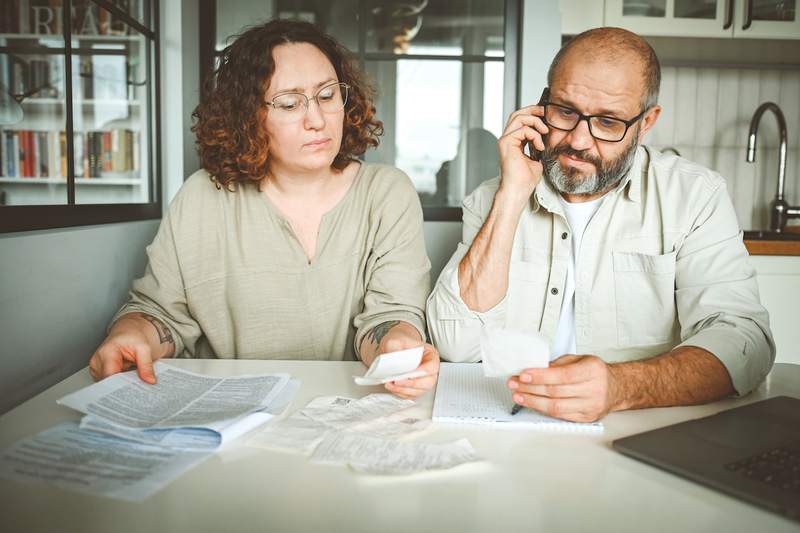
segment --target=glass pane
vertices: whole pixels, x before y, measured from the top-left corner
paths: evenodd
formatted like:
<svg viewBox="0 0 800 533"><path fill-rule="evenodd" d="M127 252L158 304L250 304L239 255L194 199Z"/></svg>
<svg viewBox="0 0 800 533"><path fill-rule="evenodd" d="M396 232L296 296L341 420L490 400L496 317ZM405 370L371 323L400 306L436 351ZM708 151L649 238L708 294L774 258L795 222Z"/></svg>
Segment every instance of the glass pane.
<svg viewBox="0 0 800 533"><path fill-rule="evenodd" d="M653 17L663 18L666 14L666 0L623 0L623 16L630 16Z"/></svg>
<svg viewBox="0 0 800 533"><path fill-rule="evenodd" d="M753 20L772 21L796 21L796 0L753 0Z"/></svg>
<svg viewBox="0 0 800 533"><path fill-rule="evenodd" d="M368 29L366 37L366 53L423 54L454 55L502 56L504 52L504 2L477 2L470 0L412 0L387 2L375 0L367 0L368 11L365 18Z"/></svg>
<svg viewBox="0 0 800 533"><path fill-rule="evenodd" d="M502 128L503 63L491 62L486 64L439 60L408 60L367 62L367 71L381 89L376 107L378 118L384 122L385 134L378 149L367 152L365 159L397 166L410 176L425 206L459 206L464 197L482 182L496 176L499 170L496 142Z"/></svg>
<svg viewBox="0 0 800 533"><path fill-rule="evenodd" d="M358 49L358 10L359 0L339 0L335 2L312 0L278 0L273 3L260 0L226 0L217 2L216 39L216 50L221 50L247 27L275 18L301 20L316 24L335 38L355 54Z"/></svg>
<svg viewBox="0 0 800 533"><path fill-rule="evenodd" d="M67 203L66 174L66 120L63 46L63 38L57 35L39 37L31 33L30 27L21 25L18 17L10 18L0 19L0 205L54 205ZM19 1L4 5L19 15ZM47 34L42 26L42 34Z"/></svg>
<svg viewBox="0 0 800 533"><path fill-rule="evenodd" d="M148 50L147 39L125 24L118 35L95 34L90 27L84 32L73 33L73 56L72 61L73 83L73 134L75 165L76 203L146 203L150 201L148 122L151 107L148 78ZM87 8L97 10L99 20L104 17L105 10L85 1L76 2L78 13Z"/></svg>
<svg viewBox="0 0 800 533"><path fill-rule="evenodd" d="M675 0L674 12L676 18L707 19L715 19L717 11L717 0Z"/></svg>

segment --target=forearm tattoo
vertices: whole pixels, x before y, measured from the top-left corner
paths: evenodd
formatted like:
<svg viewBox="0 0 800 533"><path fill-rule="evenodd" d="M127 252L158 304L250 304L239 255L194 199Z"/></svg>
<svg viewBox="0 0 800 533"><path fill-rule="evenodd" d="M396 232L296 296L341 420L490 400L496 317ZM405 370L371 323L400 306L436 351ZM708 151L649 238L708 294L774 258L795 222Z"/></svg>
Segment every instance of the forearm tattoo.
<svg viewBox="0 0 800 533"><path fill-rule="evenodd" d="M398 320L391 321L385 322L376 326L368 333L367 338L377 346L379 346L383 338L388 334L389 330L401 322Z"/></svg>
<svg viewBox="0 0 800 533"><path fill-rule="evenodd" d="M154 317L146 314L142 314L143 318L152 324L156 330L158 334L160 343L163 344L165 343L174 344L174 339L171 332L161 321Z"/></svg>

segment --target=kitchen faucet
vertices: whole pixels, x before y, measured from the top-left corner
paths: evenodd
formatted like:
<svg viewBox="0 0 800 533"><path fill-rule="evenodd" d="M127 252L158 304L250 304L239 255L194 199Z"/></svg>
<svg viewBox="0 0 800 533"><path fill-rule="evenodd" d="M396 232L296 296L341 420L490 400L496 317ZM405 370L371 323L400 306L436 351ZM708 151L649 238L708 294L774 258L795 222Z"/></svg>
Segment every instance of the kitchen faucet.
<svg viewBox="0 0 800 533"><path fill-rule="evenodd" d="M750 163L755 162L755 155L757 131L762 115L768 110L774 113L778 123L780 140L777 193L774 199L770 204L770 229L778 233L782 233L789 218L800 217L800 207L789 206L784 198L786 171L787 147L787 131L785 118L779 106L772 102L767 102L760 105L756 110L751 120L748 139L746 161Z"/></svg>

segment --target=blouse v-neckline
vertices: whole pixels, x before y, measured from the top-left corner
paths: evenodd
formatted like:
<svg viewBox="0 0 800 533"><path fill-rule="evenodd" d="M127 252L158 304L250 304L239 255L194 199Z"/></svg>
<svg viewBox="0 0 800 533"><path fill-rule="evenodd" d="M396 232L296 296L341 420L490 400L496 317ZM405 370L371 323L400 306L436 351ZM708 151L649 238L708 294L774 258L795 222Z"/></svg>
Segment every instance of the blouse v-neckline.
<svg viewBox="0 0 800 533"><path fill-rule="evenodd" d="M279 222L291 236L294 241L295 246L298 248L307 268L313 267L318 261L325 244L330 236L328 221L349 202L365 170L366 165L364 162L358 161L359 167L353 179L345 193L334 206L321 215L320 222L318 229L313 258L310 261L306 251L288 219L274 203L265 192L257 188L257 193L272 216L276 218Z"/></svg>

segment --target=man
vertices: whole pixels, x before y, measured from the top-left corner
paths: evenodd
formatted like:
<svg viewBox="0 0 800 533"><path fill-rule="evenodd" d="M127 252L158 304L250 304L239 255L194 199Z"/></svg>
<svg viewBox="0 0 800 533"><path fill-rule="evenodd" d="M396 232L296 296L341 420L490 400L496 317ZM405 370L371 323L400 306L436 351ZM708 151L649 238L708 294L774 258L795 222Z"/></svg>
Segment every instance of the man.
<svg viewBox="0 0 800 533"><path fill-rule="evenodd" d="M615 410L705 403L733 394L747 394L761 382L771 367L775 351L766 310L760 305L756 281L724 181L718 174L675 156L662 155L640 144L659 117L660 66L652 48L639 36L618 28L600 28L578 35L559 52L551 66L544 101L513 113L499 142L501 176L483 184L463 202L463 238L428 299L429 330L445 361L479 361L479 334L484 325L539 333L550 340L554 359L548 369L527 369L507 381L516 403L551 416L579 422L594 421ZM542 162L529 158L523 150L530 143Z"/></svg>

